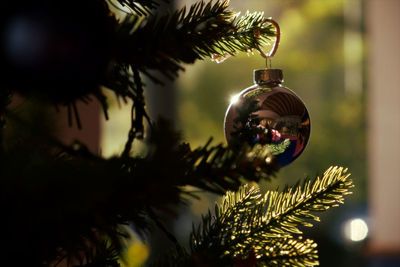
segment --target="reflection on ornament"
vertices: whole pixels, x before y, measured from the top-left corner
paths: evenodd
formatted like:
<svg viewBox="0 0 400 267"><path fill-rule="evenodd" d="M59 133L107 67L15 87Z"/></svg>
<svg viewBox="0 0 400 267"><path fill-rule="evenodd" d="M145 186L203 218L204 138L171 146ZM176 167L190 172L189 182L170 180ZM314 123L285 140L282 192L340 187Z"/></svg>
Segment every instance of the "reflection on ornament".
<svg viewBox="0 0 400 267"><path fill-rule="evenodd" d="M236 95L231 96L230 100L230 104L232 105L237 104L240 98L240 94L236 94Z"/></svg>
<svg viewBox="0 0 400 267"><path fill-rule="evenodd" d="M259 144L268 146L271 154L264 160L268 164L274 160L282 167L294 161L303 151L307 145L310 134L310 119L309 114L302 100L293 92L289 89L281 85L283 79L281 70L275 69L263 69L254 71L254 79L255 85L245 89L237 95L237 101L231 103L227 111L225 118L225 134L227 141L231 144L238 141L247 143L252 146Z"/></svg>

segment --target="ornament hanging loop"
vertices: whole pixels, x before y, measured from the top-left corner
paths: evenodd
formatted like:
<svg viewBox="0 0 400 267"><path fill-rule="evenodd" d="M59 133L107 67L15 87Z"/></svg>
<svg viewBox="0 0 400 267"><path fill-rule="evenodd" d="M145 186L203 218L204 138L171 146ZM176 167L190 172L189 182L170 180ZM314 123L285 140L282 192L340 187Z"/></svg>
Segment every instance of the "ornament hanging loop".
<svg viewBox="0 0 400 267"><path fill-rule="evenodd" d="M268 69L272 69L272 61L270 56L267 56L266 59L266 66Z"/></svg>
<svg viewBox="0 0 400 267"><path fill-rule="evenodd" d="M276 31L276 37L275 42L270 52L267 54L263 51L259 45L257 45L257 50L260 52L261 56L265 58L267 67L271 68L271 59L275 54L279 46L280 40L280 28L278 23L274 20L270 18L267 18L263 20L262 24L265 23L269 23L273 25L275 27ZM257 38L260 38L260 31L258 28L258 30L255 34Z"/></svg>

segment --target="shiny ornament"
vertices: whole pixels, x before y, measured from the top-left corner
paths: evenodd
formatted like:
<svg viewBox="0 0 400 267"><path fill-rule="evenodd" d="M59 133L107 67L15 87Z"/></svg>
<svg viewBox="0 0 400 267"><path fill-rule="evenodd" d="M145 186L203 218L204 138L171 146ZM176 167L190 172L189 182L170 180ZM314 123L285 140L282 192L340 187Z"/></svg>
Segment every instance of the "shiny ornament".
<svg viewBox="0 0 400 267"><path fill-rule="evenodd" d="M225 137L230 145L245 142L252 146L258 144L269 146L270 154L265 161L268 164L272 162L276 163L281 167L286 166L295 160L304 150L308 142L310 134L310 117L304 102L292 91L282 85L283 79L282 71L278 69L263 69L254 71L254 85L242 91L232 99L225 116Z"/></svg>

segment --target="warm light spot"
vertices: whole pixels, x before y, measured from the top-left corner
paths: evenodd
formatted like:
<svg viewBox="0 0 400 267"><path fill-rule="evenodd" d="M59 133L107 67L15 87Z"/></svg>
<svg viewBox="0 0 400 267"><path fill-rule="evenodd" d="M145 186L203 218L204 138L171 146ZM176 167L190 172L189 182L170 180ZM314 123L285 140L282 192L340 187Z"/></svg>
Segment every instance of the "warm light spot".
<svg viewBox="0 0 400 267"><path fill-rule="evenodd" d="M268 156L267 158L266 156L265 162L268 164L270 164L272 160L272 158Z"/></svg>
<svg viewBox="0 0 400 267"><path fill-rule="evenodd" d="M368 233L368 227L366 223L363 219L359 218L355 218L348 221L344 224L344 233L346 237L352 241L356 242L364 240L367 237Z"/></svg>
<svg viewBox="0 0 400 267"><path fill-rule="evenodd" d="M238 103L240 98L240 94L236 94L236 95L231 96L230 100L230 104L233 105L237 104Z"/></svg>
<svg viewBox="0 0 400 267"><path fill-rule="evenodd" d="M150 249L149 246L143 243L138 239L134 237L134 240L130 241L127 245L126 249L123 256L123 260L119 260L120 265L123 267L136 267L143 266L146 261L147 260L150 253Z"/></svg>

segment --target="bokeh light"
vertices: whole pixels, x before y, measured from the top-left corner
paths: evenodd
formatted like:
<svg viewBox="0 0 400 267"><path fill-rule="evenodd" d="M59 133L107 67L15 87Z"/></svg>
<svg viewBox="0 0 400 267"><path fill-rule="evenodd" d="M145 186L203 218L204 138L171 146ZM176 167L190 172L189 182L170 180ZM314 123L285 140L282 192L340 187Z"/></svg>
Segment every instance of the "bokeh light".
<svg viewBox="0 0 400 267"><path fill-rule="evenodd" d="M343 228L345 237L350 240L354 242L357 242L362 241L366 239L368 235L368 226L364 219L359 218L355 218L349 220L345 222Z"/></svg>
<svg viewBox="0 0 400 267"><path fill-rule="evenodd" d="M230 99L230 104L232 105L236 105L234 104L238 103L240 95L241 94L234 94L236 95L232 95Z"/></svg>

